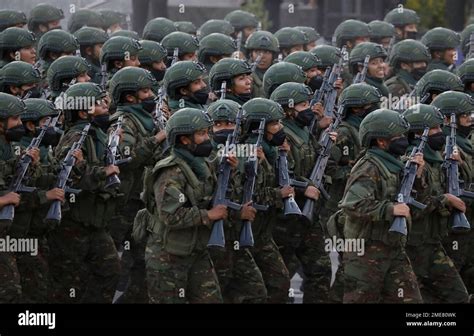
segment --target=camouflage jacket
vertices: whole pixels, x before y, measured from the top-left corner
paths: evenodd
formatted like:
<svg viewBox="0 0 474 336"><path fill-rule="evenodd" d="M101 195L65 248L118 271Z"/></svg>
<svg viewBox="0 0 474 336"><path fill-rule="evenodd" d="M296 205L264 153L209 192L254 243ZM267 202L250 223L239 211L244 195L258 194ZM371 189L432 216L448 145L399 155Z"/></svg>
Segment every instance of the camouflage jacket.
<svg viewBox="0 0 474 336"><path fill-rule="evenodd" d="M404 70L399 69L394 76L384 82L387 87L389 92L393 96L400 97L411 92L414 88L417 82L409 73Z"/></svg>

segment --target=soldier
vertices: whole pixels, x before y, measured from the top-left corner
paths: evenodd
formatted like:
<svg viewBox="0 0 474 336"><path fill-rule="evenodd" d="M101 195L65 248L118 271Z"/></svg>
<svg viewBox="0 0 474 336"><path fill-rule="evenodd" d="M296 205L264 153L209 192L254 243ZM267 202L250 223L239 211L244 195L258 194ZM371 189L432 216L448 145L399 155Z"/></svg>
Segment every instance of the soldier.
<svg viewBox="0 0 474 336"><path fill-rule="evenodd" d="M419 80L415 86L415 97L421 100L425 95L429 94L429 97L422 103L426 104L430 104L436 96L443 92L453 90L462 92L464 88L463 84L458 76L448 71L442 70L434 70L429 72L428 72Z"/></svg>
<svg viewBox="0 0 474 336"><path fill-rule="evenodd" d="M370 56L366 77L364 81L368 84L376 87L383 96L388 97L389 92L388 89L383 82L385 75L385 70L386 66L385 61L387 54L385 50L381 45L370 42L362 42L352 49L349 59L349 65L351 73L354 77L363 69L365 57Z"/></svg>
<svg viewBox="0 0 474 336"><path fill-rule="evenodd" d="M201 39L199 43L198 60L205 65L207 73L210 73L212 67L220 60L224 58L230 58L237 48L235 41L231 37L218 33L213 33Z"/></svg>
<svg viewBox="0 0 474 336"><path fill-rule="evenodd" d="M20 61L15 61L9 63L0 70L0 91L22 98L26 96L39 97L40 93L37 87L41 79L39 71L32 66L31 64Z"/></svg>
<svg viewBox="0 0 474 336"><path fill-rule="evenodd" d="M277 147L284 145L285 135L281 121L284 116L282 106L270 100L262 98L254 98L242 106L245 112L243 130L243 143L250 144L256 144L257 136L254 131L258 128L261 119L265 118L265 133L261 145L262 149L257 149L257 157L259 161L257 180L253 201L257 204L265 205L269 207L267 211L258 211L255 220L252 224L252 229L255 241L254 245L250 250L262 274L267 291L267 303L286 303L288 299L290 286L290 279L288 270L273 238L273 228L277 214L283 209L283 199L295 194L294 188L287 186L280 188L277 183L275 169L277 154ZM288 151L288 145L283 148Z"/></svg>
<svg viewBox="0 0 474 336"><path fill-rule="evenodd" d="M277 58L279 51L279 44L277 39L272 33L265 31L257 31L250 35L245 44L245 49L247 53L247 58L252 64L257 61L260 55L260 61L254 66L254 70L252 74L253 81L254 83L252 91L252 97L264 97L263 84L263 78L265 73Z"/></svg>
<svg viewBox="0 0 474 336"><path fill-rule="evenodd" d="M350 52L356 45L370 40L370 30L369 25L361 21L350 19L344 21L337 26L333 36L333 45L339 48L346 46L348 52Z"/></svg>
<svg viewBox="0 0 474 336"><path fill-rule="evenodd" d="M420 80L426 72L427 65L431 57L427 47L420 42L413 40L404 40L394 45L389 56L389 62L394 76L384 82L392 96L400 97L411 92L414 88L418 80Z"/></svg>
<svg viewBox="0 0 474 336"><path fill-rule="evenodd" d="M126 23L127 18L124 13L116 11L110 10L100 10L99 12L102 17L103 24L102 29L106 32L110 34L127 28Z"/></svg>
<svg viewBox="0 0 474 336"><path fill-rule="evenodd" d="M140 36L139 35L136 31L124 30L118 30L120 31L116 31L110 35L110 37L121 36L131 38L136 40L140 40Z"/></svg>
<svg viewBox="0 0 474 336"><path fill-rule="evenodd" d="M167 66L170 66L173 60L173 55L176 48L178 49L178 61L197 61L197 52L199 48L199 41L195 36L181 32L173 32L164 37L161 43L167 51L168 55Z"/></svg>
<svg viewBox="0 0 474 336"><path fill-rule="evenodd" d="M385 15L384 21L390 23L395 26L396 38L396 42L398 42L407 39L412 39L416 40L418 31L417 26L420 21L418 14L413 10L402 7L399 7L392 10Z"/></svg>
<svg viewBox="0 0 474 336"><path fill-rule="evenodd" d="M336 47L327 45L320 45L309 51L318 58L319 64L317 67L318 71L318 75L321 79L320 80L322 83L322 78L327 68L332 68L334 64L338 64L340 60L343 56L340 49Z"/></svg>
<svg viewBox="0 0 474 336"><path fill-rule="evenodd" d="M212 148L208 133L212 123L208 116L201 110L186 107L174 113L168 121L166 127L167 140L172 147L170 156L158 162L151 173L145 177L144 199L149 212L153 214L154 222L148 229L150 233L145 254L148 290L151 303L222 303L222 298L217 277L207 247L212 221L227 218L227 207L222 204L211 208L211 201L215 183L215 176L205 159L210 155Z"/></svg>
<svg viewBox="0 0 474 336"><path fill-rule="evenodd" d="M317 43L317 42L321 37L319 33L312 27L302 26L297 26L293 28L295 28L303 32L307 35L308 39L308 43L304 46L304 51L309 51L316 47Z"/></svg>
<svg viewBox="0 0 474 336"><path fill-rule="evenodd" d="M68 29L71 34L74 34L76 31L85 26L92 27L100 29L103 29L104 25L104 20L100 13L98 13L92 10L86 9L78 9L73 13L69 19L68 24Z"/></svg>
<svg viewBox="0 0 474 336"><path fill-rule="evenodd" d="M471 34L474 33L474 24L468 24L460 34L461 38L461 49L466 60L469 58L473 57L474 55L469 55L470 51L474 46L471 47L471 43L470 42L471 38Z"/></svg>
<svg viewBox="0 0 474 336"><path fill-rule="evenodd" d="M281 62L271 66L265 73L263 80L263 88L265 97L269 97L276 88L280 85L287 82L305 83L307 79L306 74L301 67L295 64L287 62Z"/></svg>
<svg viewBox="0 0 474 336"><path fill-rule="evenodd" d="M421 42L428 47L432 58L428 65L427 72L436 69L447 70L453 72L457 58L457 49L461 43L461 39L459 34L449 29L441 27L437 27L430 30L423 35Z"/></svg>
<svg viewBox="0 0 474 336"><path fill-rule="evenodd" d="M27 22L27 18L25 14L25 13L18 11L3 9L4 10L0 10L0 32L10 27L14 27L23 28Z"/></svg>
<svg viewBox="0 0 474 336"><path fill-rule="evenodd" d="M246 62L242 60L231 58L227 58L219 61L212 67L209 75L211 88L212 92L219 92L218 97L221 97L220 89L221 91L222 82L226 81L226 89L225 98L231 100L240 104L244 104L252 98L252 86L253 82L251 77L252 71L250 65Z"/></svg>
<svg viewBox="0 0 474 336"><path fill-rule="evenodd" d="M198 30L198 36L200 40L209 35L213 33L218 33L223 34L227 36L234 36L234 28L229 22L225 20L221 20L211 19L202 24Z"/></svg>
<svg viewBox="0 0 474 336"><path fill-rule="evenodd" d="M115 188L105 188L106 178L111 175L121 173L116 165L105 165L103 160L107 143L107 136L102 129L104 116L108 116L108 107L105 98L107 93L94 83L79 83L71 86L65 94L68 98L68 103L63 102L65 109L65 117L67 128L55 150L55 155L58 160L62 160L76 141L78 141L85 126L90 124L90 130L81 148L82 153L72 153L78 162L71 175L73 187L82 189L80 193L73 198L69 197L65 204L70 210L63 212L61 222L48 236L50 255L49 261L51 277L50 301L65 303L111 303L119 277L120 267L117 251L108 230L108 226L118 201L119 194Z"/></svg>
<svg viewBox="0 0 474 336"><path fill-rule="evenodd" d="M13 177L15 172L16 164L16 159L11 143L20 140L24 133L24 129L21 123L20 115L25 111L25 104L18 98L4 93L0 93L0 110L1 130L2 136L0 142L2 153L1 159L4 166L3 175L4 183L2 184L3 194L0 198L0 203L1 207L12 204L17 208L20 204L20 195L14 192L8 190L8 176ZM20 302L21 292L20 278L17 266L16 258L14 252L2 252L0 255L0 273L1 277L0 286L0 303L16 303ZM9 231L11 227L11 221L4 220L0 222L0 234L3 240L9 235ZM39 151L35 148L26 153L33 159L33 166L37 165L39 158Z"/></svg>
<svg viewBox="0 0 474 336"><path fill-rule="evenodd" d="M74 35L77 39L80 46L80 52L82 57L86 59L90 66L89 77L90 75L92 83L100 84L102 79L100 61L100 53L104 43L108 40L109 36L105 32L100 29L92 27L83 27L76 31Z"/></svg>
<svg viewBox="0 0 474 336"><path fill-rule="evenodd" d="M409 123L397 112L385 109L380 109L371 113L361 122L359 132L360 144L368 148L366 153L353 167L340 206L346 217L344 228L344 239L358 239L364 248L355 249L343 253L344 277L344 303L421 303L422 299L416 278L404 248L406 240L402 235L388 232L393 220L396 216L410 217L410 209L407 204L394 202L400 183L399 175L404 166L399 157L406 152L408 141L404 135L409 129ZM421 176L423 164L422 154L414 159L420 165L416 175Z"/></svg>
<svg viewBox="0 0 474 336"><path fill-rule="evenodd" d="M284 59L285 62L292 63L297 65L301 67L306 74L307 78L305 82L314 92L321 87L322 81L321 72L317 69L321 67L322 63L315 55L309 52L305 51L296 51L291 54Z"/></svg>
<svg viewBox="0 0 474 336"><path fill-rule="evenodd" d="M444 177L442 167L443 159L441 155L446 138L442 131L443 116L436 106L444 99L441 95L437 103L433 102L433 106L418 104L407 109L403 114L410 124L410 131L408 135L410 146L407 153L410 153L414 146L419 145L424 128L429 128L428 140L423 153L425 164L421 183L415 186L418 200L427 206L424 210L415 210L412 215L412 224L408 236L406 250L417 278L424 303L468 303L468 294L460 276L452 261L447 255L441 243L448 236L448 218L453 209L466 212L466 205L460 198L445 192L447 182Z"/></svg>
<svg viewBox="0 0 474 336"><path fill-rule="evenodd" d="M392 38L395 38L395 26L390 23L378 20L373 20L368 24L370 29L370 42L382 45L388 53Z"/></svg>
<svg viewBox="0 0 474 336"><path fill-rule="evenodd" d="M309 42L308 36L302 31L296 28L284 27L277 31L274 35L278 39L280 50L280 52L284 58L296 51L303 51L305 47Z"/></svg>
<svg viewBox="0 0 474 336"><path fill-rule="evenodd" d="M166 18L161 17L155 18L147 22L143 30L143 36L142 34L143 39L155 41L161 43L163 38L167 35L173 32L177 32L177 29L172 21Z"/></svg>
<svg viewBox="0 0 474 336"><path fill-rule="evenodd" d="M28 22L28 30L32 31L35 35L38 41L41 39L42 35L49 31L56 29L61 29L61 20L64 19L64 15L62 9L53 6L45 3L41 3L32 8L29 15Z"/></svg>
<svg viewBox="0 0 474 336"><path fill-rule="evenodd" d="M176 26L177 31L186 32L184 33L190 34L194 36L197 36L197 27L192 22L188 21L176 21L178 22L174 22L175 28Z"/></svg>
<svg viewBox="0 0 474 336"><path fill-rule="evenodd" d="M241 10L234 10L226 15L223 19L231 23L235 30L234 37L236 37L242 31L242 45L241 43L242 49L239 51L245 52L244 46L246 42L250 35L256 31L259 25L258 18L253 14L249 12Z"/></svg>
<svg viewBox="0 0 474 336"><path fill-rule="evenodd" d="M142 47L139 41L130 38L128 37L118 36L109 39L105 42L100 52L100 64L107 64L107 70L109 79L119 70L126 67L139 67L140 64L138 55Z"/></svg>
<svg viewBox="0 0 474 336"><path fill-rule="evenodd" d="M225 248L211 247L209 251L217 274L224 302L229 303L265 303L267 294L263 277L251 253L248 248L240 248L235 245L239 242L240 232L242 228L241 221L246 220L254 221L256 210L247 203L236 216L230 217L224 225ZM220 99L209 106L208 112L213 121L211 140L214 149L209 158L217 169L224 151L220 146L225 145L229 134L232 134L236 125L236 118L241 106L236 102L225 99ZM239 204L243 195L237 195L242 186L242 172L234 172L229 185L234 185L233 192L236 200ZM238 157L230 156L229 160L238 168L238 161ZM236 139L237 144L240 139Z"/></svg>
<svg viewBox="0 0 474 336"><path fill-rule="evenodd" d="M474 84L473 86L474 80L474 59L468 59L458 68L456 73L460 78L464 85L464 92L469 94L470 96L474 98Z"/></svg>
<svg viewBox="0 0 474 336"><path fill-rule="evenodd" d="M209 90L204 80L205 73L205 69L203 65L199 63L190 61L181 61L183 62L178 62L166 71L164 78L163 84L169 99L168 103L171 113L185 107L190 107L200 109L204 109L203 107L207 102L209 94Z"/></svg>
<svg viewBox="0 0 474 336"><path fill-rule="evenodd" d="M451 113L455 113L457 121L456 138L456 144L460 155L459 168L460 177L463 181L465 187L470 186L474 179L473 168L473 153L472 140L468 138L472 135L472 122L471 115L474 105L474 101L467 94L456 92L445 92L439 96L433 101L433 105L439 108L445 117L445 122L447 122ZM472 257L473 245L473 229L467 233L462 234L451 231L443 244L447 254L452 260L470 294L474 293L474 286L473 273L474 261ZM461 198L466 204L466 216L471 226L474 222L473 209L473 200L466 198ZM449 135L449 131L447 127L443 128L444 135Z"/></svg>
<svg viewBox="0 0 474 336"><path fill-rule="evenodd" d="M49 89L51 93L51 97L53 100L68 89L70 83L73 79L77 83L89 82L91 78L89 77L90 67L88 63L84 58L76 56L63 56L54 61L49 68L47 74L47 80Z"/></svg>
<svg viewBox="0 0 474 336"><path fill-rule="evenodd" d="M166 49L160 44L154 41L142 40L140 43L142 47L138 54L138 58L140 62L140 67L150 71L158 83L162 81L167 68L165 63L167 55Z"/></svg>
<svg viewBox="0 0 474 336"><path fill-rule="evenodd" d="M23 61L34 65L36 61L36 48L35 50L36 39L32 33L23 29L15 27L11 27L2 32L0 40L0 55L2 56L2 60L0 60L0 68L4 66L7 63L13 61Z"/></svg>
<svg viewBox="0 0 474 336"><path fill-rule="evenodd" d="M317 215L315 212L313 222L306 222L304 218L293 220L289 223L291 217L283 216L280 212L275 227L275 239L292 278L296 272L300 263L305 279L303 303L322 303L328 301L328 296L330 277L330 266L328 255L324 248L324 235ZM283 122L284 130L291 149L288 154L288 167L293 173L295 179L309 183L308 187L296 189L295 199L301 210L307 198L318 201L321 193L308 178L316 162L318 151L320 147L316 139L308 128L316 116L309 104L312 94L311 90L307 85L289 82L281 85L272 92L271 99L282 105L285 115ZM331 132L331 139L335 140L336 134Z"/></svg>

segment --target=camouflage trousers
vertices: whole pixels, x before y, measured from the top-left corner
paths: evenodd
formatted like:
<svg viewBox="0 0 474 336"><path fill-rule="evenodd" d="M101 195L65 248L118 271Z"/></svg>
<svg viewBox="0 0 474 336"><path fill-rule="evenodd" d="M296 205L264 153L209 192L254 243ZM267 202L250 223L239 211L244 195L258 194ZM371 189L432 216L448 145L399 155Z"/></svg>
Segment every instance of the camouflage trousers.
<svg viewBox="0 0 474 336"><path fill-rule="evenodd" d="M209 252L213 261L218 278L223 298L225 303L266 303L267 292L262 275L252 255L248 249L244 249L234 250L234 246L232 241L227 241L225 249L211 248Z"/></svg>
<svg viewBox="0 0 474 336"><path fill-rule="evenodd" d="M304 290L303 303L328 303L329 289L331 274L331 269L329 256L325 249L324 235L319 222L308 225L296 219L293 220L279 221L274 230L274 237L284 261L289 271L290 279L294 276L300 264L301 265L304 278Z"/></svg>
<svg viewBox="0 0 474 336"><path fill-rule="evenodd" d="M255 245L250 250L259 269L260 269L267 291L267 303L287 303L289 298L290 290L290 278L288 270L275 242L271 236L264 235L255 239Z"/></svg>
<svg viewBox="0 0 474 336"><path fill-rule="evenodd" d="M145 255L146 275L148 292L150 303L222 303L223 301L217 276L214 268L213 263L207 250L195 251L191 255L183 256L173 255L163 250L157 234L151 234L146 245Z"/></svg>
<svg viewBox="0 0 474 336"><path fill-rule="evenodd" d="M21 292L20 275L17 266L17 262L16 258L15 253L12 252L0 251L0 304L9 303L20 303ZM6 239L7 235L7 223L0 223L0 239Z"/></svg>
<svg viewBox="0 0 474 336"><path fill-rule="evenodd" d="M120 264L116 248L110 234L103 228L84 227L81 223L68 219L63 219L60 226L48 235L48 243L50 250L48 262L50 266L50 301L60 303L112 303L120 272Z"/></svg>
<svg viewBox="0 0 474 336"><path fill-rule="evenodd" d="M405 251L400 247L391 247L381 242L372 242L365 242L365 253L359 257L356 252L345 252L343 255L344 277L344 303L422 303L422 299L415 274L413 271L410 261Z"/></svg>
<svg viewBox="0 0 474 336"><path fill-rule="evenodd" d="M425 303L464 303L468 302L468 295L467 290L453 262L446 253L440 241L439 243L428 243L418 246L407 246L407 252L412 263L413 269L418 279L421 293Z"/></svg>
<svg viewBox="0 0 474 336"><path fill-rule="evenodd" d="M474 229L465 234L450 234L444 242L443 244L447 254L452 260L461 276L469 294L474 294Z"/></svg>

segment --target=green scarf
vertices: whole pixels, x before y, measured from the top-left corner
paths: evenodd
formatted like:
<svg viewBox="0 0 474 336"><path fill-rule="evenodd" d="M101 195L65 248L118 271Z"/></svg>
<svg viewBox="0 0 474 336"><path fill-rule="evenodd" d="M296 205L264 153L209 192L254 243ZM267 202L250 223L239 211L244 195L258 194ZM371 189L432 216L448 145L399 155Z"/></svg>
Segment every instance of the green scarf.
<svg viewBox="0 0 474 336"><path fill-rule="evenodd" d="M358 130L363 119L361 116L356 115L352 113L348 113L348 115L345 120L346 120L347 123L352 126Z"/></svg>
<svg viewBox="0 0 474 336"><path fill-rule="evenodd" d="M470 155L474 155L473 151L472 144L470 140L461 136L462 135L457 134L456 137L456 142L459 147L466 153Z"/></svg>
<svg viewBox="0 0 474 336"><path fill-rule="evenodd" d="M383 79L376 78L367 76L365 82L368 84L377 88L383 96L388 97L389 93L387 86L384 85L383 80Z"/></svg>
<svg viewBox="0 0 474 336"><path fill-rule="evenodd" d="M272 165L276 164L277 156L278 152L276 147L269 144L264 140L263 140L261 144L267 161ZM253 134L248 137L246 143L253 144L255 144L257 140L258 136L259 135Z"/></svg>
<svg viewBox="0 0 474 336"><path fill-rule="evenodd" d="M204 157L196 157L186 149L183 147L173 147L172 154L173 154L182 159L188 164L194 173L195 173L199 180L204 181L210 177L211 173L207 165Z"/></svg>
<svg viewBox="0 0 474 336"><path fill-rule="evenodd" d="M411 87L413 87L415 86L417 82L409 72L405 70L401 69L400 68L397 72L397 76L398 76L403 80L408 83Z"/></svg>
<svg viewBox="0 0 474 336"><path fill-rule="evenodd" d="M48 157L49 151L47 147L42 145L39 146L40 154L40 162L45 165L49 163L48 161ZM33 139L34 138L30 135L25 135L20 141L21 146L25 148L27 148L30 144Z"/></svg>
<svg viewBox="0 0 474 336"><path fill-rule="evenodd" d="M307 127L303 127L297 123L294 119L285 118L282 122L285 127L287 127L301 138L305 143L309 143L309 135L310 137L309 131Z"/></svg>
<svg viewBox="0 0 474 336"><path fill-rule="evenodd" d="M438 151L433 150L427 143L424 148L423 155L424 160L428 162L431 165L440 164L444 162L444 160L442 157L440 152ZM407 153L407 154L411 153L411 152L414 147L419 145L421 141L421 139L415 139L411 141L412 145L408 148Z"/></svg>
<svg viewBox="0 0 474 336"><path fill-rule="evenodd" d="M404 168L404 166L402 162L386 151L383 150L379 148L371 147L373 148L368 149L368 153L369 153L375 156L382 161L385 166L391 173L396 174L400 173Z"/></svg>
<svg viewBox="0 0 474 336"><path fill-rule="evenodd" d="M146 130L150 133L154 130L154 123L152 115L146 111L142 108L141 104L133 104L129 105L126 105L122 107L121 106L121 110L127 113L133 114L140 122Z"/></svg>

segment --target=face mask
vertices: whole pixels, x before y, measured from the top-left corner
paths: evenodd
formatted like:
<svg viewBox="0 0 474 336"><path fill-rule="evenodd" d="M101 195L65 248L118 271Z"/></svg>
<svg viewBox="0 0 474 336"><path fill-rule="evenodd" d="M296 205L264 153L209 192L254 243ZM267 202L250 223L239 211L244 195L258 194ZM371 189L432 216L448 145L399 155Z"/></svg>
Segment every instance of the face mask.
<svg viewBox="0 0 474 336"><path fill-rule="evenodd" d="M406 153L406 151L409 145L408 139L406 137L402 137L392 141L389 145L388 151L392 154L397 155L395 156L400 156Z"/></svg>
<svg viewBox="0 0 474 336"><path fill-rule="evenodd" d="M419 80L426 74L426 67L422 67L424 68L416 68L411 71L411 74L414 79L418 81Z"/></svg>
<svg viewBox="0 0 474 336"><path fill-rule="evenodd" d="M358 115L362 117L363 118L365 118L367 115L376 110L379 109L379 105L377 104L373 104L372 106L362 112L363 113Z"/></svg>
<svg viewBox="0 0 474 336"><path fill-rule="evenodd" d="M418 32L411 31L407 31L406 33L405 31L406 39L412 39L416 40L417 38Z"/></svg>
<svg viewBox="0 0 474 336"><path fill-rule="evenodd" d="M165 74L166 70L157 70L153 69L152 71L151 69L151 72L155 79L159 82L163 79Z"/></svg>
<svg viewBox="0 0 474 336"><path fill-rule="evenodd" d="M96 116L92 118L92 123L96 126L98 127L105 132L106 132L110 125L109 114L106 114L102 115Z"/></svg>
<svg viewBox="0 0 474 336"><path fill-rule="evenodd" d="M442 149L445 144L445 137L443 133L442 132L438 132L440 133L437 133L428 137L428 144L433 150L438 151Z"/></svg>
<svg viewBox="0 0 474 336"><path fill-rule="evenodd" d="M463 126L459 125L457 129L458 134L463 137L466 138L469 136L472 131L474 127L474 125L470 126Z"/></svg>
<svg viewBox="0 0 474 336"><path fill-rule="evenodd" d="M41 142L41 144L47 147L48 146L50 146L55 147L59 142L61 134L57 133L55 129L51 127L48 127Z"/></svg>
<svg viewBox="0 0 474 336"><path fill-rule="evenodd" d="M156 108L156 102L154 97L148 97L150 98L143 99L140 104L144 110L151 114Z"/></svg>
<svg viewBox="0 0 474 336"><path fill-rule="evenodd" d="M323 76L317 75L318 76L312 77L309 81L308 86L314 91L319 90L323 82Z"/></svg>
<svg viewBox="0 0 474 336"><path fill-rule="evenodd" d="M191 153L196 157L208 157L211 153L213 149L213 146L210 140L207 140L199 144L194 144L193 146L193 150L191 150Z"/></svg>
<svg viewBox="0 0 474 336"><path fill-rule="evenodd" d="M21 140L21 139L25 134L25 130L23 125L20 125L6 130L5 133L5 137L8 142L16 142Z"/></svg>
<svg viewBox="0 0 474 336"><path fill-rule="evenodd" d="M225 144L228 138L228 136L233 134L233 130L231 129L224 129L213 133L213 139L215 143L220 144Z"/></svg>
<svg viewBox="0 0 474 336"><path fill-rule="evenodd" d="M315 115L311 108L309 108L298 112L298 114L295 119L296 122L303 126L307 126L311 125L311 123Z"/></svg>
<svg viewBox="0 0 474 336"><path fill-rule="evenodd" d="M203 105L207 103L209 91L205 88L195 92L190 96L190 100L195 103L201 105Z"/></svg>
<svg viewBox="0 0 474 336"><path fill-rule="evenodd" d="M277 147L283 145L284 142L286 138L286 135L282 127L277 133L273 134L272 139L269 141L267 141L270 145L277 146Z"/></svg>
<svg viewBox="0 0 474 336"><path fill-rule="evenodd" d="M251 98L252 100L252 94L250 93L246 93L248 94L244 94L236 95L241 101L246 102L250 100Z"/></svg>

